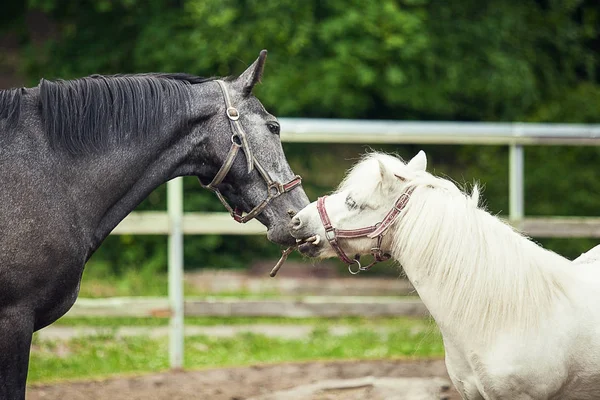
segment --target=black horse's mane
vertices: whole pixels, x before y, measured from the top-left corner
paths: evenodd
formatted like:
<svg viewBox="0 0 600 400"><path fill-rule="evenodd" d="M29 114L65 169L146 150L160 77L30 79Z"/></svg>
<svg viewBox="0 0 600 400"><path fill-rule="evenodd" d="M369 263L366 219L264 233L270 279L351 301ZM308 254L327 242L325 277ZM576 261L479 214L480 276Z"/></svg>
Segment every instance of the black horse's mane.
<svg viewBox="0 0 600 400"><path fill-rule="evenodd" d="M0 90L0 120L5 119L9 127L13 127L18 120L20 112L21 96L22 89L10 89L6 90Z"/></svg>
<svg viewBox="0 0 600 400"><path fill-rule="evenodd" d="M145 137L160 128L166 119L189 104L189 85L206 82L215 78L205 78L184 74L169 74L158 73L154 74L120 75L108 76L94 75L79 79L50 81L42 79L39 85L39 103L43 125L53 147L65 149L73 154L98 151L107 147L111 144ZM9 127L14 127L21 117L21 105L24 89L0 90L0 119L5 119Z"/></svg>

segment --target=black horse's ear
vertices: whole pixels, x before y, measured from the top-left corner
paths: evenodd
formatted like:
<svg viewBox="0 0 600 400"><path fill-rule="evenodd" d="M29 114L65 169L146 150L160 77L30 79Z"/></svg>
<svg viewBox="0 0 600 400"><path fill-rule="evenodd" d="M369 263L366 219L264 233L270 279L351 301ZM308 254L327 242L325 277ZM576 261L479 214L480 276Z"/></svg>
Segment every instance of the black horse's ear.
<svg viewBox="0 0 600 400"><path fill-rule="evenodd" d="M262 76L267 55L267 50L262 50L259 56L256 61L245 70L235 81L236 86L238 86L242 92L243 96L246 97L250 95L252 91L254 86L259 82Z"/></svg>

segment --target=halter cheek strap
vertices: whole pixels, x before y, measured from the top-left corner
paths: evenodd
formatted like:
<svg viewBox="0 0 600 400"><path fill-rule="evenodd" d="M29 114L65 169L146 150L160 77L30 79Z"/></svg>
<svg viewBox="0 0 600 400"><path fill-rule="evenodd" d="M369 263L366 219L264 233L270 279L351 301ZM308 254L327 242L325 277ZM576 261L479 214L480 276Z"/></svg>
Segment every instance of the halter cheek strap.
<svg viewBox="0 0 600 400"><path fill-rule="evenodd" d="M240 115L238 110L233 106L228 92L224 82L220 80L216 80L220 87L223 95L226 106L226 114L230 122L232 128L231 147L223 164L213 179L208 185L204 185L200 182L202 186L215 192L218 198L236 221L241 223L245 223L259 215L270 202L273 199L301 185L301 178L298 174L289 182L282 184L273 180L257 159L253 155L244 130L239 120ZM246 160L247 168L249 174L255 167L267 185L267 196L264 200L245 215L237 208L232 208L217 187L226 177L233 165L240 149L244 152Z"/></svg>
<svg viewBox="0 0 600 400"><path fill-rule="evenodd" d="M322 223L325 230L325 236L331 246L337 254L340 259L345 263L349 265L353 264L355 262L349 258L339 245L338 240L341 231L335 229L332 225L328 215L325 208L325 200L327 196L323 197L319 197L317 203L317 208ZM373 231L369 231L369 233Z"/></svg>
<svg viewBox="0 0 600 400"><path fill-rule="evenodd" d="M384 234L406 206L415 187L411 186L406 189L400 196L392 208L386 215L381 222L371 226L361 228L345 230L334 228L328 215L325 206L325 200L327 196L319 197L317 203L317 209L322 223L325 229L325 236L331 246L338 256L340 260L348 265L348 269L351 274L358 274L359 272L368 270L375 264L389 259L390 255L381 249ZM375 260L366 266L362 266L360 262L360 255L357 254L354 258L350 258L339 245L339 239L363 238L362 237L376 239L375 245L371 250L371 254ZM358 270L351 270L354 263L358 266Z"/></svg>

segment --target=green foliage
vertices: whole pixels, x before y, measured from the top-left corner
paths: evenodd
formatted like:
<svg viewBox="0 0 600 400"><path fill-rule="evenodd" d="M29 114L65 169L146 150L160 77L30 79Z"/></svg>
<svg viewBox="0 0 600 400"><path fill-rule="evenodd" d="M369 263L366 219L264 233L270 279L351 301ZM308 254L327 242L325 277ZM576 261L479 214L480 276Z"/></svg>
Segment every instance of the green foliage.
<svg viewBox="0 0 600 400"><path fill-rule="evenodd" d="M304 1L286 0L200 0L140 2L136 0L88 0L66 6L54 0L36 0L29 4L51 13L62 25L61 34L42 51L35 49L27 69L29 77L72 77L94 73L135 72L153 70L225 75L238 72L254 59L261 48L269 48L268 84L260 92L261 100L278 114L289 116L495 120L527 119L533 112L540 117L559 116L536 109L549 101L557 101L576 84L588 82L596 87L599 63L597 50L599 25L598 6L592 1L494 2L484 6L477 0L443 3L427 0L365 2L361 0Z"/></svg>
<svg viewBox="0 0 600 400"><path fill-rule="evenodd" d="M24 43L20 56L22 73L33 83L40 78L72 78L85 75L156 71L181 71L202 75L227 75L240 73L264 47L270 51L263 84L255 90L269 111L281 116L445 120L561 122L599 123L600 102L600 4L595 0L538 0L529 2L464 0L448 2L429 0L331 0L326 2L317 0L86 0L66 3L55 0L29 0L26 8L21 0L7 0L0 18L0 32L15 31ZM598 150L594 148L533 148L526 148L526 213L532 215L596 215ZM492 213L507 213L507 150L501 147L457 146L425 146L434 169L468 185L476 179L485 185L485 199ZM284 144L292 168L304 177L304 186L311 199L334 188L365 146L351 145ZM185 237L185 254L187 266L243 268L258 257L275 257L278 251L262 237L221 237L212 235ZM109 266L108 274L164 269L166 240L160 237L121 236L109 238L92 260ZM57 25L56 31L42 44L28 40L23 24L27 12L43 10ZM185 178L185 210L223 211L212 193L201 190L194 178ZM594 242L583 240L542 242L567 255L575 256ZM140 205L139 210L165 210L165 190L162 186ZM374 146L409 158L418 150L417 146Z"/></svg>

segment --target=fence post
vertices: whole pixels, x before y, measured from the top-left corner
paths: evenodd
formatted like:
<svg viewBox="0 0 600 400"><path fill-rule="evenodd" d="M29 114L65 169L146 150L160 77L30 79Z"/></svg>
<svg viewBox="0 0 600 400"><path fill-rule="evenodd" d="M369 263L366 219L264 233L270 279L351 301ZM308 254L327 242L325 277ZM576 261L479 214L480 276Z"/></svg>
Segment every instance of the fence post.
<svg viewBox="0 0 600 400"><path fill-rule="evenodd" d="M509 217L510 221L521 221L524 216L524 150L522 144L510 144L509 153Z"/></svg>
<svg viewBox="0 0 600 400"><path fill-rule="evenodd" d="M167 183L167 207L169 219L168 267L168 289L170 309L169 350L170 366L173 370L183 368L184 328L183 264L183 232L182 228L183 210L183 182L181 177L172 180Z"/></svg>

